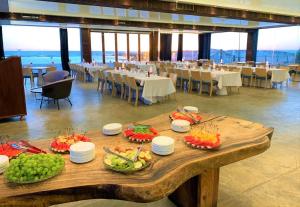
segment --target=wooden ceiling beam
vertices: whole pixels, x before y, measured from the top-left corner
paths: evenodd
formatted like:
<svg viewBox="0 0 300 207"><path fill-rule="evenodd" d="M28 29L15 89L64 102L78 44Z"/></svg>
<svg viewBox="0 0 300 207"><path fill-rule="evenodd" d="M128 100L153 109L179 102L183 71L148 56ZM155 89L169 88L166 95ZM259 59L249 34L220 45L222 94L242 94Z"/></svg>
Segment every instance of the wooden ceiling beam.
<svg viewBox="0 0 300 207"><path fill-rule="evenodd" d="M102 0L39 0L42 1L47 1L61 3L66 3L86 5L90 5L107 7L122 8L140 10L145 10L150 11L171 13L192 15L201 16L218 17L236 19L256 21L272 22L290 24L300 24L300 16L293 16L261 12L245 10L241 10L228 8L224 8L205 5L201 5L182 3L177 3L172 1L148 0L116 0L112 1Z"/></svg>
<svg viewBox="0 0 300 207"><path fill-rule="evenodd" d="M127 27L135 27L139 28L140 27L158 29L164 29L185 30L189 30L215 32L247 32L253 30L251 29L239 28L229 27L211 26L197 25L177 24L150 22L115 20L106 19L92 18L73 17L67 16L45 15L28 14L18 13L12 13L0 12L0 20L6 20L29 21L38 22L61 23L65 23L87 25L105 25Z"/></svg>

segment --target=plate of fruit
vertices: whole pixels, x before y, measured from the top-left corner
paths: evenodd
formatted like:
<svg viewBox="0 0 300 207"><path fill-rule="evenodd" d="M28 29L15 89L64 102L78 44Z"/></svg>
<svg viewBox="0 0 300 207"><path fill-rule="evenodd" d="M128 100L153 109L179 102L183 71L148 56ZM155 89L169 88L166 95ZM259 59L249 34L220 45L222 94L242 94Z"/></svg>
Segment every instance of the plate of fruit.
<svg viewBox="0 0 300 207"><path fill-rule="evenodd" d="M220 134L201 130L197 129L192 129L189 135L185 136L184 139L185 143L190 146L194 148L203 149L215 149L219 147L220 145Z"/></svg>
<svg viewBox="0 0 300 207"><path fill-rule="evenodd" d="M106 154L104 158L104 166L108 169L118 172L127 174L142 170L150 166L152 157L150 151L144 150L143 151L142 146L141 146L137 148L129 148L117 147L113 150L107 149L109 148L104 148Z"/></svg>
<svg viewBox="0 0 300 207"><path fill-rule="evenodd" d="M24 184L40 182L46 180L55 176L61 173L64 168L65 163L64 159L61 155L49 154L34 154L30 155L26 154L22 154L17 158L11 160L9 166L6 170L4 175L6 179L10 182L20 184Z"/></svg>
<svg viewBox="0 0 300 207"><path fill-rule="evenodd" d="M175 120L184 120L189 121L191 125L197 124L200 123L200 122L202 118L198 113L192 112L176 111L174 112L172 112L169 116L172 121Z"/></svg>
<svg viewBox="0 0 300 207"><path fill-rule="evenodd" d="M90 138L83 134L79 134L73 133L71 134L61 135L53 139L53 140L50 145L52 151L53 150L54 152L63 153L68 153L71 145L80 141L85 142L90 142L91 140Z"/></svg>
<svg viewBox="0 0 300 207"><path fill-rule="evenodd" d="M131 141L134 142L142 143L143 142L151 142L154 137L158 136L158 131L149 125L131 125L133 126L129 126L123 133L123 135Z"/></svg>

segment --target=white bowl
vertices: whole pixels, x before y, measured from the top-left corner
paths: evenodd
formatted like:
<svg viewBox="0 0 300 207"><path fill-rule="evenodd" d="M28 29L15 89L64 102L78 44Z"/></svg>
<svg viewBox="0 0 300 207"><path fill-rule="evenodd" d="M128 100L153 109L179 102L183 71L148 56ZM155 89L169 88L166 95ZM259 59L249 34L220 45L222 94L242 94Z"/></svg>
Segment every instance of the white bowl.
<svg viewBox="0 0 300 207"><path fill-rule="evenodd" d="M173 121L172 121L171 125L171 129L176 132L187 132L191 129L190 122L185 120L175 120Z"/></svg>
<svg viewBox="0 0 300 207"><path fill-rule="evenodd" d="M185 106L184 105L183 110L187 112L191 112L198 113L198 108L193 106Z"/></svg>
<svg viewBox="0 0 300 207"><path fill-rule="evenodd" d="M9 166L9 160L8 156L2 155L0 155L0 174L2 174Z"/></svg>
<svg viewBox="0 0 300 207"><path fill-rule="evenodd" d="M109 123L111 124L107 124L103 126L102 131L104 135L116 135L122 132L122 124L118 123Z"/></svg>

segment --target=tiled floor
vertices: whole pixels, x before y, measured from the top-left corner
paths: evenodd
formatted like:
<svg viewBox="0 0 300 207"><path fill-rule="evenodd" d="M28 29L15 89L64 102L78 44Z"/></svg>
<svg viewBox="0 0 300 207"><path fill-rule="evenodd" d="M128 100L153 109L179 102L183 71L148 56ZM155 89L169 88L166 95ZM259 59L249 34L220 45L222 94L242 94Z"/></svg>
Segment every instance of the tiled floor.
<svg viewBox="0 0 300 207"><path fill-rule="evenodd" d="M199 107L200 111L236 117L262 123L275 128L271 148L261 155L221 168L219 195L219 207L290 207L300 207L300 86L296 82L291 82L289 88L273 89L241 88L239 93L226 96L209 97L205 95L201 96L194 94L177 93L176 100L172 97L168 101L150 106L143 106L135 107L120 99L106 95L102 97L95 89L95 84L75 84L71 96L73 107L62 101L60 111L52 104L45 104L42 110L39 109L39 102L35 100L33 95L27 92L27 103L28 115L25 121L20 122L16 120L0 120L0 135L9 135L14 138L28 138L32 139L47 138L55 135L69 127L85 130L100 130L105 123L114 122L126 123L146 119L164 112L168 112L180 105L193 105ZM119 201L95 200L67 204L63 206L103 206L107 207L116 206L173 206L166 198L160 201L148 204L141 204Z"/></svg>

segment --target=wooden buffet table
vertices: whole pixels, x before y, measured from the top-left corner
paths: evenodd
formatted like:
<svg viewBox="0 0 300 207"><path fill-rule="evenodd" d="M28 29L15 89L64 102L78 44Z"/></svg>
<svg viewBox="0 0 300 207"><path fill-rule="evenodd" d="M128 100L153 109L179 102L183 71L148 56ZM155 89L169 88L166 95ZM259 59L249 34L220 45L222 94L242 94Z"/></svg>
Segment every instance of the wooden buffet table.
<svg viewBox="0 0 300 207"><path fill-rule="evenodd" d="M153 164L144 170L130 175L119 174L105 169L103 163L103 159L104 153L102 147L107 146L113 148L118 145L127 146L138 146L138 144L128 142L122 135L114 136L105 136L101 134L100 129L94 132L89 132L88 135L96 145L96 158L89 163L83 164L74 164L69 161L69 156L65 154L66 164L63 173L49 180L35 184L17 185L7 183L2 175L0 175L0 206L47 206L67 202L89 199L101 198L118 199L140 202L149 202L161 199L168 196L173 202L179 206L190 207L206 207L217 206L218 189L219 181L219 168L223 166L261 153L268 149L273 132L273 128L267 128L260 124L234 118L223 116L217 116L209 114L201 114L204 122L212 122L219 127L221 136L221 146L219 150L213 151L209 151L193 149L185 145L183 141L183 137L186 133L176 133L170 130L170 122L167 114L163 114L148 120L139 122L139 124L150 124L160 132L160 135L166 135L175 138L175 151L172 155L166 156L161 156L153 155ZM49 148L50 140L40 140L31 143L37 146L45 149ZM152 144L144 144L145 148L150 149Z"/></svg>

